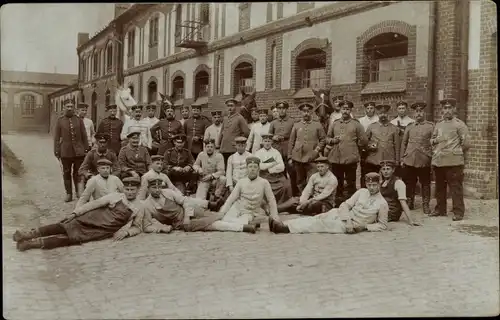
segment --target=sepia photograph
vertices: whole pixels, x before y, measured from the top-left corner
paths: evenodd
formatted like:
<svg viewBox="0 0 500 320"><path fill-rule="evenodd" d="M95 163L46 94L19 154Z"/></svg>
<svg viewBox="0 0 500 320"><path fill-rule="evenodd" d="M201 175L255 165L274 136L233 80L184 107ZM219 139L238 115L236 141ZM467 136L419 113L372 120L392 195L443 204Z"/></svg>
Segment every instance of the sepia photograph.
<svg viewBox="0 0 500 320"><path fill-rule="evenodd" d="M490 0L444 0L440 1L392 1L112 3L8 3L0 7L3 298L4 319L206 319L442 317L498 316L500 311L498 131L497 4Z"/></svg>

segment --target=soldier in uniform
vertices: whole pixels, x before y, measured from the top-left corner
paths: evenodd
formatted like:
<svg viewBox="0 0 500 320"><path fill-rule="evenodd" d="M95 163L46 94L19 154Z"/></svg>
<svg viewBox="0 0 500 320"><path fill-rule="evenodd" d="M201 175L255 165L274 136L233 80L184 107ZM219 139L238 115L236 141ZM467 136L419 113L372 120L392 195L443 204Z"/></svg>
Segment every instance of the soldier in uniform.
<svg viewBox="0 0 500 320"><path fill-rule="evenodd" d="M101 134L106 134L109 138L108 143L108 147L117 155L119 154L121 147L121 141L120 134L124 125L122 121L116 117L117 109L117 104L114 104L106 106L106 110L108 113L108 117L102 120L99 125L97 132Z"/></svg>
<svg viewBox="0 0 500 320"><path fill-rule="evenodd" d="M234 138L241 136L247 138L249 134L249 128L245 119L241 114L236 111L236 106L238 103L238 101L234 99L228 99L225 103L228 109L229 115L223 120L221 133L219 137L218 141L216 141L216 149L219 149L223 156L225 162L225 166L227 166L227 160L236 150L234 143Z"/></svg>
<svg viewBox="0 0 500 320"><path fill-rule="evenodd" d="M190 151L183 146L187 137L183 134L178 134L173 138L175 147L167 150L164 155L164 171L170 178L173 184L184 194L194 186L187 184L190 182L197 181L197 176L193 169L194 159Z"/></svg>
<svg viewBox="0 0 500 320"><path fill-rule="evenodd" d="M183 126L180 121L175 119L174 110L174 105L168 105L165 110L166 118L161 120L151 127L150 131L151 135L155 141L159 144L158 153L160 155L164 155L167 150L173 148L174 145L172 140L175 135L179 134L184 132Z"/></svg>
<svg viewBox="0 0 500 320"><path fill-rule="evenodd" d="M155 124L159 122L159 119L155 116L157 107L155 104L150 104L146 106L146 108L147 116L143 118L143 121L147 124L149 129L151 129ZM150 150L150 155L154 155L157 154L158 150L158 145L152 137L153 141L152 142L152 146Z"/></svg>
<svg viewBox="0 0 500 320"><path fill-rule="evenodd" d="M426 215L430 214L430 207L429 207L431 192L430 186L431 182L431 168L432 148L430 142L434 128L434 123L425 120L425 113L426 103L414 103L411 107L415 112L416 121L408 125L403 136L401 150L401 166L404 170L403 179L407 188L408 206L412 211L414 208L414 199L417 180L420 182L422 199L423 211Z"/></svg>
<svg viewBox="0 0 500 320"><path fill-rule="evenodd" d="M368 143L366 149L368 153L365 165L367 172L380 172L380 162L383 160L399 161L400 157L400 153L401 141L399 133L399 129L388 121L388 116L387 114L390 109L390 105L377 105L376 108L380 121L369 125L366 135Z"/></svg>
<svg viewBox="0 0 500 320"><path fill-rule="evenodd" d="M57 119L54 132L54 155L59 159L62 164L64 185L66 192L65 202L72 202L72 180L79 198L78 189L78 171L85 157L85 153L89 151L89 147L86 130L82 119L74 114L74 103L70 100L65 101L65 114Z"/></svg>
<svg viewBox="0 0 500 320"><path fill-rule="evenodd" d="M192 116L184 122L184 132L187 138L187 149L191 151L191 152L195 160L199 153L203 151L203 140L204 134L207 128L211 125L211 121L206 117L201 114L201 105L192 105L191 108Z"/></svg>
<svg viewBox="0 0 500 320"><path fill-rule="evenodd" d="M332 98L333 104L332 102L333 111L330 115L330 117L328 123L328 128L325 129L325 133L326 132L330 131L331 127L332 126L334 121L339 119L342 118L342 114L340 110L340 103L344 100L344 96L336 96ZM352 114L350 114L351 118L353 118Z"/></svg>
<svg viewBox="0 0 500 320"><path fill-rule="evenodd" d="M189 108L190 107L182 105L184 106L181 106L181 117L179 121L182 125L184 125L185 121L189 119L190 117L190 113ZM175 119L175 116L174 117Z"/></svg>
<svg viewBox="0 0 500 320"><path fill-rule="evenodd" d="M407 115L408 104L404 101L399 101L396 105L398 116L391 121L391 125L392 124L399 128L399 133L401 140L406 128L409 124L414 122L415 120L411 118ZM404 173L406 172L400 167L398 161L396 169L395 174L405 180Z"/></svg>
<svg viewBox="0 0 500 320"><path fill-rule="evenodd" d="M317 158L324 146L326 135L322 125L317 121L312 121L311 113L314 107L311 103L304 103L298 106L298 107L302 114L302 121L298 122L294 124L291 133L288 148L288 161L291 166L293 164L296 174L296 181L300 194L303 191L309 178L313 174L314 168L312 161Z"/></svg>
<svg viewBox="0 0 500 320"><path fill-rule="evenodd" d="M132 128L132 130L126 137L128 140L128 144L121 149L118 159L120 170L120 174L122 179L128 176L139 178L148 171L149 167L151 164L151 159L147 148L140 144L140 140L141 130Z"/></svg>
<svg viewBox="0 0 500 320"><path fill-rule="evenodd" d="M375 106L376 106L375 102L368 102L364 104L365 112L365 116L358 119L358 120L363 127L365 132L367 131L369 125L379 121L379 118L377 114L375 114ZM366 146L363 146L360 150L360 172L361 170L360 184L363 189L365 187L365 183L364 179L367 172L365 167L366 167L365 163L366 159L368 152L367 154Z"/></svg>
<svg viewBox="0 0 500 320"><path fill-rule="evenodd" d="M352 118L350 114L354 104L350 101L344 100L339 105L341 108L342 118L335 120L327 135L326 142L333 147L327 156L332 168L332 172L338 180L338 186L336 192L336 206L338 206L344 201L352 196L356 190L356 172L358 163L360 160L359 149L366 145L365 133L363 127L357 120ZM347 196L344 195L344 181L346 185Z"/></svg>
<svg viewBox="0 0 500 320"><path fill-rule="evenodd" d="M211 140L218 141L219 136L221 132L222 126L222 112L220 111L212 111L211 113L213 122L205 131L204 136L204 140L206 141Z"/></svg>
<svg viewBox="0 0 500 320"><path fill-rule="evenodd" d="M464 161L464 152L470 148L468 128L465 123L455 117L456 107L456 99L446 99L441 101L443 116L443 120L437 123L434 129L431 141L433 148L432 165L434 170L436 183L436 196L437 204L435 210L430 216L446 216L447 198L447 187L449 187L451 193L453 206L453 221L458 221L463 219L465 210L463 197Z"/></svg>

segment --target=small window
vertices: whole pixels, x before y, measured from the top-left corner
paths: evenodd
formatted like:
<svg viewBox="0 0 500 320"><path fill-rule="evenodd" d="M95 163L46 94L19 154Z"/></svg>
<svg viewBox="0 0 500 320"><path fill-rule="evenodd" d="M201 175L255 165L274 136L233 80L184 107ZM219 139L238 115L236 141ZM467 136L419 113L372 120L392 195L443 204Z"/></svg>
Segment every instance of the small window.
<svg viewBox="0 0 500 320"><path fill-rule="evenodd" d="M304 51L297 57L298 75L300 81L295 85L299 85L297 89L304 88L311 88L320 89L325 88L326 84L326 54L323 50L312 48Z"/></svg>
<svg viewBox="0 0 500 320"><path fill-rule="evenodd" d="M21 96L21 112L23 117L33 117L35 113L35 99L34 95L28 94Z"/></svg>
<svg viewBox="0 0 500 320"><path fill-rule="evenodd" d="M159 18L157 17L155 17L150 19L149 32L149 45L152 46L156 46L158 43L158 36L159 22Z"/></svg>
<svg viewBox="0 0 500 320"><path fill-rule="evenodd" d="M202 3L200 6L200 21L202 25L208 25L210 20L210 4L208 3Z"/></svg>
<svg viewBox="0 0 500 320"><path fill-rule="evenodd" d="M110 89L108 89L105 94L105 106L111 105L110 104L111 95L109 90Z"/></svg>
<svg viewBox="0 0 500 320"><path fill-rule="evenodd" d="M174 97L174 100L178 100L184 98L184 79L180 76L176 76L178 77L174 78L172 85Z"/></svg>
<svg viewBox="0 0 500 320"><path fill-rule="evenodd" d="M278 2L277 5L277 19L282 19L283 17L283 4L282 2Z"/></svg>
<svg viewBox="0 0 500 320"><path fill-rule="evenodd" d="M128 56L134 56L135 52L135 29L133 29L128 32Z"/></svg>
<svg viewBox="0 0 500 320"><path fill-rule="evenodd" d="M135 86L131 85L128 87L130 91L130 94L133 98L134 96L134 87Z"/></svg>
<svg viewBox="0 0 500 320"><path fill-rule="evenodd" d="M113 64L113 47L111 43L109 43L106 49L106 73L110 73L112 72Z"/></svg>
<svg viewBox="0 0 500 320"><path fill-rule="evenodd" d="M266 18L266 22L271 22L273 19L273 4L272 2L268 2L267 5Z"/></svg>
<svg viewBox="0 0 500 320"><path fill-rule="evenodd" d="M97 52L93 54L93 77L99 76L98 75L98 70L99 70L98 66L99 56Z"/></svg>
<svg viewBox="0 0 500 320"><path fill-rule="evenodd" d="M239 30L240 32L246 30L250 28L250 11L251 3L241 3L239 9Z"/></svg>

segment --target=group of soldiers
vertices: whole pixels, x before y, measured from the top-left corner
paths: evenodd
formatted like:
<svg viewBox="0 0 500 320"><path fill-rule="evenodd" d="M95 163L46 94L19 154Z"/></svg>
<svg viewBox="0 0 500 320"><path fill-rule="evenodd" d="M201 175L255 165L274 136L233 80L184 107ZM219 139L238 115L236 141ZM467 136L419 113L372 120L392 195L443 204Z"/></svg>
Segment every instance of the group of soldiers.
<svg viewBox="0 0 500 320"><path fill-rule="evenodd" d="M417 180L421 187L423 213L430 216L446 216L447 187L452 195L454 221L464 219L463 186L464 153L469 146L467 126L456 117L456 101L452 99L441 100L443 119L435 124L426 120L426 103L413 103L414 119L408 116L408 104L403 101L396 103L397 117L390 122L387 115L392 106L370 102L364 104L365 116L358 119L352 117L353 103L340 97L334 97L333 110L326 125L314 120L315 105L307 103L297 105L302 119L296 120L288 115L289 104L285 101L275 103L271 120L267 109L253 110L251 124L239 113L239 100L226 100L227 116L223 117L221 111L212 111L212 121L201 114L201 105L183 109L183 119L176 120L173 105L166 106L164 119L156 119L156 104L146 105L146 117L142 118L143 107L137 104L131 108L131 116L123 122L116 117L117 105L107 105L108 117L102 120L93 136L92 123L85 118L87 104L77 104L78 115L74 114L74 104L69 100L65 105L66 114L57 120L54 138L54 154L61 161L67 202L72 201L72 180L75 186L78 199L75 210L59 223L26 231L16 231L14 238L20 251L35 248L51 248L113 237L118 240L143 232L169 232L176 229L188 231L240 231L254 233L267 215L270 229L274 233L307 233L311 232L348 233L385 230L389 221L398 221L403 213L410 225L420 225L411 217ZM432 169L435 175L437 205L432 213L430 209ZM279 212L294 212L309 216L281 222ZM357 166L361 169L361 189L357 190Z"/></svg>

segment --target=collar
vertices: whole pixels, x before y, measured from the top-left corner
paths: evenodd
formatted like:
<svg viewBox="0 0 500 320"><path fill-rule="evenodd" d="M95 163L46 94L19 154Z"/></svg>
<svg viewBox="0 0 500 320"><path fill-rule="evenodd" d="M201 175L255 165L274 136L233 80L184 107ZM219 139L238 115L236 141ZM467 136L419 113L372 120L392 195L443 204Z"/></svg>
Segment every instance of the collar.
<svg viewBox="0 0 500 320"><path fill-rule="evenodd" d="M139 145L136 147L134 147L130 144L128 144L129 149L134 150L138 150L140 145Z"/></svg>
<svg viewBox="0 0 500 320"><path fill-rule="evenodd" d="M312 123L312 120L307 121L303 119L300 121L305 124L309 124Z"/></svg>
<svg viewBox="0 0 500 320"><path fill-rule="evenodd" d="M107 150L103 153L99 153L98 150L99 149L95 149L97 155L101 156L105 156L109 153L108 152L109 149L105 149Z"/></svg>
<svg viewBox="0 0 500 320"><path fill-rule="evenodd" d="M209 157L213 157L215 154L215 153L214 151L211 155L207 153L205 154Z"/></svg>
<svg viewBox="0 0 500 320"><path fill-rule="evenodd" d="M341 121L345 123L346 123L350 122L353 118L349 116L349 118L347 119L340 118L340 122Z"/></svg>
<svg viewBox="0 0 500 320"><path fill-rule="evenodd" d="M289 117L288 116L288 115L283 116L285 117L279 117L278 120L282 122L287 121Z"/></svg>
<svg viewBox="0 0 500 320"><path fill-rule="evenodd" d="M377 116L376 114L374 115L371 117L370 117L367 115L365 115L366 119L371 120L373 120L378 117Z"/></svg>

